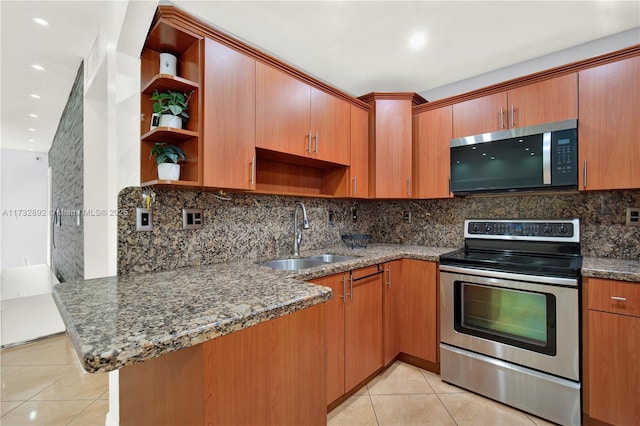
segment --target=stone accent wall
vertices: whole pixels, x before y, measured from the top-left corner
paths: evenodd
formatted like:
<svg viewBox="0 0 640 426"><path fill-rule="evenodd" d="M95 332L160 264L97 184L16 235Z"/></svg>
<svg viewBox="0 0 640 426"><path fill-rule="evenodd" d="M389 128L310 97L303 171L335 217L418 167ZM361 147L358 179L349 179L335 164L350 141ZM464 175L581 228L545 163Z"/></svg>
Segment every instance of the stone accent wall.
<svg viewBox="0 0 640 426"><path fill-rule="evenodd" d="M230 194L231 201L220 200L211 192L155 189L156 202L152 205L154 228L151 232L135 232L135 207L144 207L142 194L145 188L126 188L119 194L119 207L122 212L118 225L118 273L123 274L171 269L188 266L223 262L243 258L259 261L290 256L293 243L293 217L295 201L303 201L308 211L310 229L304 230L301 251L326 248L342 244L340 236L346 233L371 233L375 243L394 243L446 247L459 247L463 245L463 220L470 218L511 219L516 218L550 219L578 217L581 221L582 251L585 256L636 259L640 256L640 227L624 226L626 207L640 206L640 191L623 191L538 195L474 197L439 200L404 200L400 201L346 200L243 194ZM182 229L182 208L204 208L204 229L186 231ZM405 211L411 211L411 223L405 223L402 216ZM351 208L356 206L357 220L352 219ZM333 224L326 223L330 211L333 217Z"/></svg>
<svg viewBox="0 0 640 426"><path fill-rule="evenodd" d="M83 64L81 64L67 102L62 115L48 155L50 165L52 169L52 209L59 208L62 212L62 219L61 226L53 226L52 253L52 268L60 281L72 281L84 279L84 242L83 221L78 227L76 213L83 210L83 96L84 92L83 75Z"/></svg>

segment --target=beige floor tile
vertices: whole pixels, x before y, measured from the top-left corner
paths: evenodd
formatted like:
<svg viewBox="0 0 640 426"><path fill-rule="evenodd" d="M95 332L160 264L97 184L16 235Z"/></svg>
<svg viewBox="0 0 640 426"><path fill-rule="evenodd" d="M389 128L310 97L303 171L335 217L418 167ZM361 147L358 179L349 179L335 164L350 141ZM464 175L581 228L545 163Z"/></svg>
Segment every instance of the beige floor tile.
<svg viewBox="0 0 640 426"><path fill-rule="evenodd" d="M73 370L74 366L58 365L53 366L25 366L4 377L1 378L1 384L0 399L3 401L23 401L31 398Z"/></svg>
<svg viewBox="0 0 640 426"><path fill-rule="evenodd" d="M21 368L21 366L2 366L0 369L0 376L3 377Z"/></svg>
<svg viewBox="0 0 640 426"><path fill-rule="evenodd" d="M23 401L3 401L1 402L0 403L0 416L3 416L23 403L21 402ZM0 420L0 424L2 424L2 420Z"/></svg>
<svg viewBox="0 0 640 426"><path fill-rule="evenodd" d="M354 395L362 396L363 395L368 395L368 390L366 385L364 385L353 394Z"/></svg>
<svg viewBox="0 0 640 426"><path fill-rule="evenodd" d="M49 426L66 425L87 408L91 403L91 401L27 401L1 418L2 426L27 425L45 425Z"/></svg>
<svg viewBox="0 0 640 426"><path fill-rule="evenodd" d="M436 394L445 393L462 393L467 392L465 389L454 386L442 381L441 376L437 374L424 370L420 370L429 383L432 388Z"/></svg>
<svg viewBox="0 0 640 426"><path fill-rule="evenodd" d="M437 395L433 394L413 394L411 395L372 395L371 397L376 415L380 426L399 426L422 425L439 425L456 426L454 421L440 401Z"/></svg>
<svg viewBox="0 0 640 426"><path fill-rule="evenodd" d="M374 379L367 385L370 395L391 394L408 394L421 393L419 394L433 393L433 390L418 368L402 362L396 362L379 376Z"/></svg>
<svg viewBox="0 0 640 426"><path fill-rule="evenodd" d="M378 425L371 401L369 396L366 395L362 396L352 396L339 406L327 415L327 426L376 426Z"/></svg>
<svg viewBox="0 0 640 426"><path fill-rule="evenodd" d="M94 373L96 374L87 373L79 366L74 366L73 370L55 382L33 397L32 400L94 400L100 397L108 388L108 375L103 373Z"/></svg>
<svg viewBox="0 0 640 426"><path fill-rule="evenodd" d="M98 400L93 403L84 411L69 423L69 426L104 426L107 413L108 413L108 401L102 400Z"/></svg>
<svg viewBox="0 0 640 426"><path fill-rule="evenodd" d="M551 422L537 417L527 413L528 418L537 426L556 426L556 423Z"/></svg>
<svg viewBox="0 0 640 426"><path fill-rule="evenodd" d="M513 426L522 425L533 426L533 422L528 418L526 414L515 409L472 393L451 393L449 394L439 394L438 396L455 421L458 426L493 426L504 425Z"/></svg>
<svg viewBox="0 0 640 426"><path fill-rule="evenodd" d="M1 362L3 366L45 365L72 365L80 363L78 358L69 341L67 336L63 334L35 342L7 349L3 349L1 353Z"/></svg>
<svg viewBox="0 0 640 426"><path fill-rule="evenodd" d="M99 399L104 400L108 400L109 398L109 393L108 388L99 398Z"/></svg>

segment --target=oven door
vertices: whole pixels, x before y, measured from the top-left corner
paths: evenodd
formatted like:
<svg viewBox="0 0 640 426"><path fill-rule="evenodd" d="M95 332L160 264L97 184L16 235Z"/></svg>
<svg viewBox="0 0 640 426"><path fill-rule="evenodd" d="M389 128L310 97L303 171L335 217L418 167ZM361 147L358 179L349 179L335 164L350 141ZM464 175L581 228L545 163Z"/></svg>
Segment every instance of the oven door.
<svg viewBox="0 0 640 426"><path fill-rule="evenodd" d="M440 265L441 304L441 341L453 346L579 382L580 375L579 358L579 295L577 279L543 277Z"/></svg>

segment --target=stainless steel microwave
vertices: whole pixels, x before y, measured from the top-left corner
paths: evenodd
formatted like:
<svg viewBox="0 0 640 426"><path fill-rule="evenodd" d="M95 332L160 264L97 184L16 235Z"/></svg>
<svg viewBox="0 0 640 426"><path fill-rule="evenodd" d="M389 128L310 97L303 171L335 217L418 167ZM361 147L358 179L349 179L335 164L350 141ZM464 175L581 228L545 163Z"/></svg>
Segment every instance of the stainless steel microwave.
<svg viewBox="0 0 640 426"><path fill-rule="evenodd" d="M578 189L578 157L577 118L562 121L454 139L450 141L451 177L451 191L457 195L467 195L477 193L524 191L532 191L548 189Z"/></svg>

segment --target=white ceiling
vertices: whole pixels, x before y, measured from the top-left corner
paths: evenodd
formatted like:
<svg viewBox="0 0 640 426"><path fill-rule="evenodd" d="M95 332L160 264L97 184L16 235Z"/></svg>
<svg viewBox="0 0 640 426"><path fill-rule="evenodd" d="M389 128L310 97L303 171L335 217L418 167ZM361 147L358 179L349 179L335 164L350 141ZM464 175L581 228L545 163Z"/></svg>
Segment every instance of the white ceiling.
<svg viewBox="0 0 640 426"><path fill-rule="evenodd" d="M375 91L414 91L424 94L435 93L439 87L524 62L635 28L622 42L623 46L640 43L640 1L532 1L528 2L446 1L210 1L176 0L171 2L217 27L355 96ZM109 1L2 1L0 5L1 21L2 147L47 152L81 60L88 55L108 8ZM411 49L409 39L415 34L422 34L426 41L422 49ZM51 23L48 27L40 27L31 20L35 16L43 17ZM30 64L41 64L47 69L43 72L33 70ZM40 101L29 98L32 93L41 94ZM37 118L28 117L32 113L38 114Z"/></svg>

